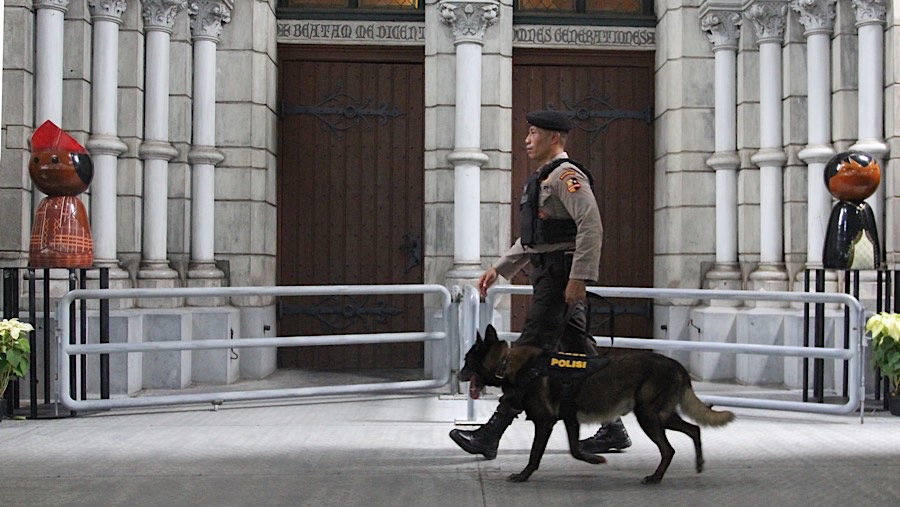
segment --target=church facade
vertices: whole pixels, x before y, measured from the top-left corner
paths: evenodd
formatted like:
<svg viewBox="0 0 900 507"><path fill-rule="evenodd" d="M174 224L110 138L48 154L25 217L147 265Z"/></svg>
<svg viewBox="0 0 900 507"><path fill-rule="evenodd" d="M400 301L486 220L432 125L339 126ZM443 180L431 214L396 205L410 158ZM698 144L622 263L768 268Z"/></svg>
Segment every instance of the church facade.
<svg viewBox="0 0 900 507"><path fill-rule="evenodd" d="M94 181L81 197L90 213L96 267L108 268L114 287L131 288L423 283L459 286L473 282L516 238L519 193L532 168L524 155L525 112L535 109L565 110L575 123L567 151L592 169L605 230L600 286L802 291L805 272L822 267L822 250L833 201L823 181L824 165L834 154L853 149L868 152L880 162L883 183L867 202L874 211L887 269L897 265L898 186L893 174L900 86L894 56L900 48L896 2L880 0L708 0L704 1L600 0L5 0L3 86L0 267L27 267L33 211L42 197L29 180L30 136L39 124L51 119L87 147L95 163ZM803 313L792 305L637 300L611 302L612 313L620 312L618 335L793 344ZM120 314L225 314L235 336L290 335L342 329L334 301L306 303L262 297L121 302ZM247 353L240 364L217 367L216 381L265 377L277 367L422 366L422 348L370 350L374 363L355 353ZM685 357L700 378L798 386L796 362ZM427 303L353 301L357 329L369 329L402 314L400 328L419 325L432 314ZM524 303L514 298L497 309L498 323L515 326ZM828 289L839 290L842 273L827 272ZM178 375L177 386L199 381L188 371ZM148 387L137 379L123 389Z"/></svg>

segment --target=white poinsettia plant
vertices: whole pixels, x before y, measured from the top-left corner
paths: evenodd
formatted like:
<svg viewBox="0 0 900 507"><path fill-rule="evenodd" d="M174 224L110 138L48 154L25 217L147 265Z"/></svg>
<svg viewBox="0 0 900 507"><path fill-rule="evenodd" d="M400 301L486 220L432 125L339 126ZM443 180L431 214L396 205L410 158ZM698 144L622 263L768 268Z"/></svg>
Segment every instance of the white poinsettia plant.
<svg viewBox="0 0 900 507"><path fill-rule="evenodd" d="M882 374L890 379L892 387L892 394L900 396L900 314L896 313L882 312L869 317L866 324L866 331L870 332L872 337L873 364L880 369Z"/></svg>
<svg viewBox="0 0 900 507"><path fill-rule="evenodd" d="M16 318L0 320L0 397L2 397L7 387L10 378L17 378L25 376L30 366L30 343L28 337L28 332L35 330L31 324L20 322Z"/></svg>

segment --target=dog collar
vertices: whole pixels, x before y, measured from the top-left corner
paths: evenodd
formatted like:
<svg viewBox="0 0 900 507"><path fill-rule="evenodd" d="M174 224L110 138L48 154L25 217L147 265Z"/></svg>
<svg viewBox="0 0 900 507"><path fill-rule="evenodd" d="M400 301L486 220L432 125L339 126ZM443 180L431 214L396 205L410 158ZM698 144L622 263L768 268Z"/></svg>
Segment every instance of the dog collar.
<svg viewBox="0 0 900 507"><path fill-rule="evenodd" d="M508 348L506 352L503 356L494 371L494 375L496 379L501 381L505 379L506 371L509 357Z"/></svg>

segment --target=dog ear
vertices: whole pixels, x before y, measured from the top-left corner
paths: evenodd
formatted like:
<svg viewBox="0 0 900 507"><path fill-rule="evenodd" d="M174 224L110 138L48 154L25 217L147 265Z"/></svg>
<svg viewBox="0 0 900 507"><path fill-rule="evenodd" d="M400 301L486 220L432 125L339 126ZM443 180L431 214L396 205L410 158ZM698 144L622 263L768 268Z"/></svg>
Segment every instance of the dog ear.
<svg viewBox="0 0 900 507"><path fill-rule="evenodd" d="M485 342L494 342L499 341L496 331L492 324L489 324L486 329L485 336Z"/></svg>

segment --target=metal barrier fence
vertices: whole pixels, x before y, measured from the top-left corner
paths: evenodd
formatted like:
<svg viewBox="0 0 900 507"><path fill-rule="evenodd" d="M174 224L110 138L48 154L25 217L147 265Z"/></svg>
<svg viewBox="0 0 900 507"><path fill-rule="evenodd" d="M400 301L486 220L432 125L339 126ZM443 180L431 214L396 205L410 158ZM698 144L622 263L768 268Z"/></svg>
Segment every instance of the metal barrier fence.
<svg viewBox="0 0 900 507"><path fill-rule="evenodd" d="M460 299L460 323L458 336L452 336L449 316L452 303L450 292L442 285L364 285L360 286L241 287L213 289L164 289L72 290L58 304L60 401L69 410L88 410L211 402L285 398L324 395L355 394L444 387L450 380L451 368L449 362L434 367L435 379L365 384L208 393L198 393L96 400L76 400L71 395L71 358L79 355L144 352L325 345L343 345L424 341L442 341L447 348L442 356L448 361L454 355L449 347L458 345L460 359L474 342L477 329L483 327L487 316L480 315L480 301L475 287L465 286ZM443 332L425 332L341 335L294 336L290 337L131 343L70 344L66 338L72 333L70 313L74 300L98 299L103 300L127 298L282 296L359 295L366 294L434 294L441 298ZM841 360L848 362L849 382L846 404L824 404L754 398L702 395L701 399L714 405L833 414L849 414L858 408L862 418L865 395L864 376L862 367L864 308L854 296L838 293L782 292L596 287L588 287L589 292L605 297L670 299L766 301L844 305L849 311L849 345L846 349L837 344L832 348L661 340L657 339L594 337L599 345L646 349L788 356ZM498 295L531 294L531 286L495 286L488 291L486 307L493 308ZM467 408L468 420L472 420L475 411L470 399ZM500 333L501 338L514 339L519 333Z"/></svg>
<svg viewBox="0 0 900 507"><path fill-rule="evenodd" d="M848 400L842 404L825 404L741 397L703 395L699 396L704 402L714 405L831 414L848 414L858 409L862 421L865 398L865 381L862 363L864 340L865 310L859 301L849 294L833 293L742 291L606 287L587 287L589 292L606 297L663 299L763 301L806 303L842 304L849 309L849 341L847 349L838 343L832 348L793 346L662 340L658 339L594 337L597 345L646 349L772 355L843 360L848 363ZM486 308L494 308L496 298L501 295L527 295L532 293L532 286L505 285L492 287L487 293ZM514 339L519 333L504 332L497 334L504 339Z"/></svg>
<svg viewBox="0 0 900 507"><path fill-rule="evenodd" d="M60 401L69 410L97 410L115 408L140 407L227 401L237 401L327 395L352 394L438 388L448 384L450 371L449 361L451 338L449 318L451 302L450 292L443 285L359 285L351 286L232 287L228 288L137 289L73 290L63 295L58 304ZM106 399L76 400L71 395L70 358L77 355L247 348L416 342L420 341L442 341L447 349L443 355L445 363L433 369L440 374L433 379L364 384L207 393L197 393ZM70 310L74 301L92 299L98 300L178 297L305 296L340 295L375 295L389 295L431 294L441 297L443 331L367 334L296 336L271 338L219 339L196 341L170 341L134 343L69 344L67 337L71 336Z"/></svg>
<svg viewBox="0 0 900 507"><path fill-rule="evenodd" d="M460 347L459 356L460 369L464 363L464 357L466 353L475 343L478 329L482 327L479 308L480 302L480 296L477 289L468 284L464 289L462 294L461 309L461 317L459 347ZM467 413L465 421L474 421L474 400L466 394L467 406Z"/></svg>

